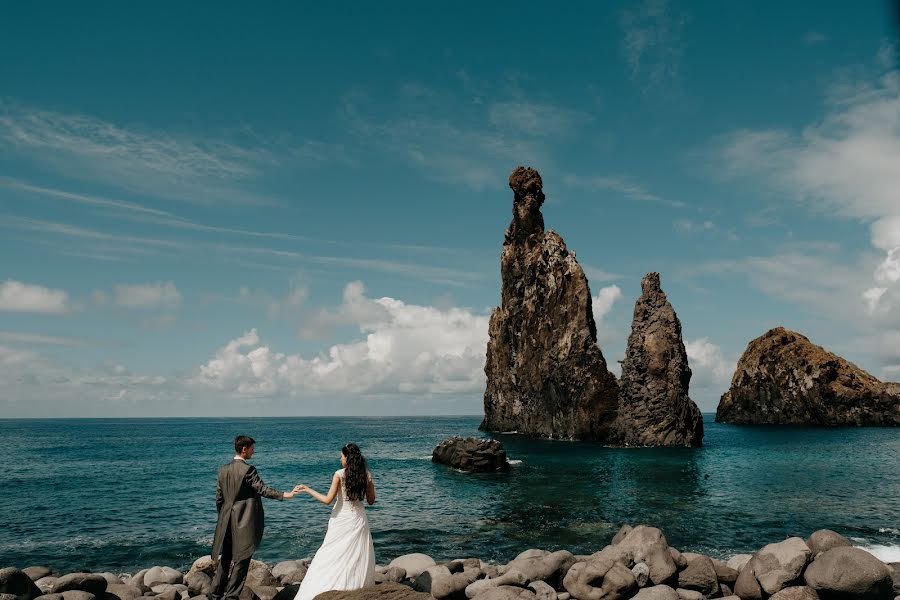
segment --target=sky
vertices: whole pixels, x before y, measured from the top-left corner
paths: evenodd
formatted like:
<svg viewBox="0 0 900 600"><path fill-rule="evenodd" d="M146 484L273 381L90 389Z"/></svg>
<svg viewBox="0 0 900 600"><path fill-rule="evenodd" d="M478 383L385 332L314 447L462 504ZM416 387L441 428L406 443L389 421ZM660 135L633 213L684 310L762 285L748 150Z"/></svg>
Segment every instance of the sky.
<svg viewBox="0 0 900 600"><path fill-rule="evenodd" d="M545 225L561 234L589 277L601 351L618 375L643 275L656 270L680 319L693 376L690 394L705 413L714 411L748 342L781 324L885 379L900 380L900 79L896 22L892 3L637 0L632 2L510 3L267 3L19 3L6 6L0 24L0 417L99 417L482 414L488 318L500 299L499 256L513 201L507 178L518 164L537 168L545 181Z"/></svg>

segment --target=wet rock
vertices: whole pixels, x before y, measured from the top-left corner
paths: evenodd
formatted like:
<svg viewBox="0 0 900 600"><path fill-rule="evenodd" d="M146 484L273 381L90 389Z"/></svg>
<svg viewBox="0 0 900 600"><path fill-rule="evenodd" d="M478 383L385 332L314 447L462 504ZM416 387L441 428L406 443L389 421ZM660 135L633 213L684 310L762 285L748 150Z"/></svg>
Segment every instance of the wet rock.
<svg viewBox="0 0 900 600"><path fill-rule="evenodd" d="M437 563L429 556L421 553L410 553L412 554L403 555L394 559L389 563L388 567L397 567L405 570L407 578L414 579L422 572Z"/></svg>
<svg viewBox="0 0 900 600"><path fill-rule="evenodd" d="M853 547L836 547L821 553L805 571L804 578L807 585L812 588L825 600L833 598L848 599L889 600L894 597L892 588L893 584L890 571L887 565L865 550Z"/></svg>
<svg viewBox="0 0 900 600"><path fill-rule="evenodd" d="M703 424L699 407L689 398L689 384L692 375L682 337L681 324L670 302L661 288L659 274L654 272L646 275L642 281L642 293L635 305L631 332L622 366L617 427L622 438L618 441L627 446L702 446Z"/></svg>
<svg viewBox="0 0 900 600"><path fill-rule="evenodd" d="M0 569L0 593L5 594L13 595L19 600L31 600L43 594L29 575L23 571L12 567Z"/></svg>
<svg viewBox="0 0 900 600"><path fill-rule="evenodd" d="M618 404L618 386L598 345L588 282L580 265L557 233L545 230L541 206L544 200L541 177L536 170L519 167L510 175L509 184L514 193L512 222L506 232L501 259L501 305L493 311L490 321L485 370L487 382L484 398L484 419L479 428L486 431L516 431L523 434L554 438L612 440Z"/></svg>
<svg viewBox="0 0 900 600"><path fill-rule="evenodd" d="M565 588L573 597L579 600L613 600L621 598L628 598L638 590L638 586L634 576L630 570L622 564L606 558L597 558L582 562L577 562L569 570L563 582Z"/></svg>
<svg viewBox="0 0 900 600"><path fill-rule="evenodd" d="M443 441L433 450L432 461L436 463L447 465L459 470L469 472L488 472L507 471L510 465L507 459L507 454L499 441L471 437L465 438L454 436Z"/></svg>
<svg viewBox="0 0 900 600"><path fill-rule="evenodd" d="M655 585L666 583L677 571L675 564L669 551L667 542L661 531L656 528L639 525L629 532L621 542L615 546L621 551L629 552L633 558L634 562L645 562L650 569L650 580Z"/></svg>
<svg viewBox="0 0 900 600"><path fill-rule="evenodd" d="M812 343L804 335L778 327L751 341L738 363L730 388L721 398L716 415L716 422L740 424L782 424L828 426L847 425L865 426L880 425L900 425L900 385L882 382L850 362Z"/></svg>
<svg viewBox="0 0 900 600"><path fill-rule="evenodd" d="M58 578L54 584L51 593L63 593L69 591L82 591L87 592L96 596L101 596L106 590L108 584L105 578L100 575L88 573L71 573Z"/></svg>
<svg viewBox="0 0 900 600"><path fill-rule="evenodd" d="M845 537L831 530L823 529L815 532L810 536L806 543L810 549L812 557L815 557L821 553L836 547L852 546L851 542Z"/></svg>

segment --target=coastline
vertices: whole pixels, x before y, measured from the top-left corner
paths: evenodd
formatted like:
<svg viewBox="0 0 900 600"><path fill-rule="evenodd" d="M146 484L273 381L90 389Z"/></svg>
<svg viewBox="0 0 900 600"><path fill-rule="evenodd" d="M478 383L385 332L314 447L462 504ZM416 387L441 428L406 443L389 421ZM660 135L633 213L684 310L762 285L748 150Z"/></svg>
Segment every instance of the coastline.
<svg viewBox="0 0 900 600"><path fill-rule="evenodd" d="M687 600L706 598L747 599L771 596L788 588L800 588L784 598L818 598L808 590L830 597L851 597L843 587L851 580L865 598L892 600L900 595L900 551L894 561L853 545L852 540L830 530L818 530L805 539L796 537L773 541L753 553L719 558L679 550L669 545L663 531L653 527L623 525L609 543L590 554L574 554L565 550L524 549L510 561L500 564L471 557L433 558L423 553L413 553L378 561L374 584L398 584L411 591L424 592L439 600L497 600L501 598L524 600L590 600L601 591L617 598L667 598ZM135 573L54 573L51 566L0 566L0 592L5 600L135 600L146 597L161 600L206 600L216 565L208 555L193 560L189 570L154 564ZM242 600L291 600L304 577L311 557L269 563L253 560Z"/></svg>

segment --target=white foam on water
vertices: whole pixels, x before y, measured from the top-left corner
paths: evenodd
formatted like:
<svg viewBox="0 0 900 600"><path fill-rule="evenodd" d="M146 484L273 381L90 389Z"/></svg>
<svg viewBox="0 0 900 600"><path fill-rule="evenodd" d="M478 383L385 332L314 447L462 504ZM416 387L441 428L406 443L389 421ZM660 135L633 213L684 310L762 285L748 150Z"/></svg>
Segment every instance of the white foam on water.
<svg viewBox="0 0 900 600"><path fill-rule="evenodd" d="M879 533L889 533L897 535L900 535L900 529L887 527L882 527L884 528L879 528Z"/></svg>
<svg viewBox="0 0 900 600"><path fill-rule="evenodd" d="M511 465L517 465L522 464L523 461L521 460L508 460L508 463Z"/></svg>
<svg viewBox="0 0 900 600"><path fill-rule="evenodd" d="M892 545L876 545L858 546L857 547L867 551L874 555L880 560L884 562L900 562L900 546Z"/></svg>

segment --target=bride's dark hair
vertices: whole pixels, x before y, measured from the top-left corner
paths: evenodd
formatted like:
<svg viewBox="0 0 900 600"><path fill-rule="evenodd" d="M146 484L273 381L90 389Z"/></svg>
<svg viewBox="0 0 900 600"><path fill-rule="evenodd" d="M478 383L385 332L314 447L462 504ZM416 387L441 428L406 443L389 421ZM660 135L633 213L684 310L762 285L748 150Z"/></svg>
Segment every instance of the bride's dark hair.
<svg viewBox="0 0 900 600"><path fill-rule="evenodd" d="M366 461L357 445L353 443L349 443L342 448L341 451L346 460L345 476L344 477L348 499L352 501L360 501L364 499L367 489L368 479Z"/></svg>

